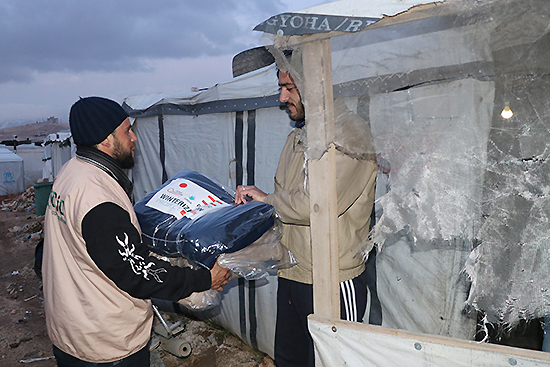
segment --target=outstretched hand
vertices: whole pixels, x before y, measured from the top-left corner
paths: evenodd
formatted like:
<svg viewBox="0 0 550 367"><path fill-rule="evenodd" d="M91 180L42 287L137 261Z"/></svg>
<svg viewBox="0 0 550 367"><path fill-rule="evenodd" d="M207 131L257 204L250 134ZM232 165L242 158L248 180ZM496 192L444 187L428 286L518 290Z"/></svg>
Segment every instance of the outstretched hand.
<svg viewBox="0 0 550 367"><path fill-rule="evenodd" d="M211 271L211 289L219 291L223 290L223 286L227 284L231 273L230 273L229 269L222 267L216 262L210 271Z"/></svg>
<svg viewBox="0 0 550 367"><path fill-rule="evenodd" d="M242 185L238 186L235 194L235 204L247 203L246 196L252 199L258 201L263 202L267 194L255 186L246 186Z"/></svg>

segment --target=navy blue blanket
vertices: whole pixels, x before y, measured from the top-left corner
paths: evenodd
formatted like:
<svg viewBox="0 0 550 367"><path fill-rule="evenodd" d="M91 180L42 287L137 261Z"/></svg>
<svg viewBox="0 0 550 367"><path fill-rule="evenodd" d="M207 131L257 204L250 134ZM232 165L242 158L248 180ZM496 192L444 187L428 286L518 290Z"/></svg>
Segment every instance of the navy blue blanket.
<svg viewBox="0 0 550 367"><path fill-rule="evenodd" d="M221 186L200 173L184 170L175 175L157 190L151 193L135 204L134 208L142 230L142 239L155 253L170 257L181 256L211 269L220 254L235 252L251 244L274 225L273 214L275 209L270 205L255 201L239 205L234 204L234 197Z"/></svg>

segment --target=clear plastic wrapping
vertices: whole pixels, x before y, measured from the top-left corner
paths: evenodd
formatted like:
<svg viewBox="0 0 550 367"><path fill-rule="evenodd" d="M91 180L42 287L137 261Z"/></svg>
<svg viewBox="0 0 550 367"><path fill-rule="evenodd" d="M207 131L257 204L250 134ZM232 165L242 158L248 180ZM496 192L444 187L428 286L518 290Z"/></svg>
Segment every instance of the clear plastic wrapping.
<svg viewBox="0 0 550 367"><path fill-rule="evenodd" d="M280 231L278 226L274 226L252 244L238 251L220 255L217 261L220 266L227 268L232 272L232 278L241 277L247 280L259 280L276 273L278 269L291 267L297 264L298 262L293 255L280 241ZM216 306L221 302L221 297L218 291L212 290L208 290L203 292L197 292L184 299L177 301L182 305L191 310L205 310ZM162 257L173 265L183 267L192 267L197 266L184 257Z"/></svg>
<svg viewBox="0 0 550 367"><path fill-rule="evenodd" d="M223 267L229 268L233 273L247 280L258 280L270 275L276 274L277 270L294 266L299 262L294 256L280 241L280 232L277 226L275 226L268 231L260 238L252 244L243 249L233 253L221 254L218 258L218 264Z"/></svg>

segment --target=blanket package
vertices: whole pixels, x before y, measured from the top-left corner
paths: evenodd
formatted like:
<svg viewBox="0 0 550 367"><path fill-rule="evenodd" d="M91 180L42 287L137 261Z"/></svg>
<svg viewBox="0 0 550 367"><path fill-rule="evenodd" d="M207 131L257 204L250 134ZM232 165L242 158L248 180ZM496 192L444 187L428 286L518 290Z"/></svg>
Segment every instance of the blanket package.
<svg viewBox="0 0 550 367"><path fill-rule="evenodd" d="M241 250L254 242L274 225L274 208L270 205L255 201L239 205L234 204L234 195L202 174L192 171L182 170L159 188L142 199L134 206L142 231L142 240L158 255L170 257L184 257L190 261L211 269L220 254L231 253Z"/></svg>

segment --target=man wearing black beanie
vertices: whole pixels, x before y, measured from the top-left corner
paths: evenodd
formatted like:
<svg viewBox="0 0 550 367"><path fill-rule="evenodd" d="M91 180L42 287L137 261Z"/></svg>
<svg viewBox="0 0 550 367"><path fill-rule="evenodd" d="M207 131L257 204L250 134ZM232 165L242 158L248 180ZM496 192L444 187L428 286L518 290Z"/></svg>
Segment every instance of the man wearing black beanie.
<svg viewBox="0 0 550 367"><path fill-rule="evenodd" d="M227 282L229 271L216 265L210 270L173 267L167 262L151 256L147 247L141 243L141 231L130 199L133 185L123 170L134 166L134 154L137 138L133 132L128 115L118 103L101 97L82 98L73 105L70 112L70 128L77 147L77 155L64 165L54 183L45 216L45 237L43 267L43 284L47 327L58 366L82 366L82 362L101 363L106 366L149 366L149 341L153 320L150 297L177 301L193 293L211 289L220 290Z"/></svg>

